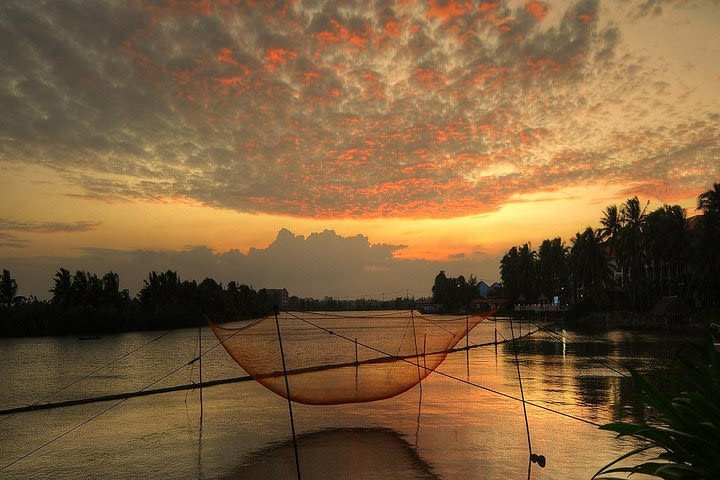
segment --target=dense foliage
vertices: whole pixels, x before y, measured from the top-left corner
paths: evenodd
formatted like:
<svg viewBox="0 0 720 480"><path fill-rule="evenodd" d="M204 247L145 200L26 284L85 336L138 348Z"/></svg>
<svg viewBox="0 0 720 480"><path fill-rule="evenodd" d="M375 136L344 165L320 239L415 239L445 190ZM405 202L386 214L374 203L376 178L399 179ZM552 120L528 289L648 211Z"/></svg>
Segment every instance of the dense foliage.
<svg viewBox="0 0 720 480"><path fill-rule="evenodd" d="M432 297L433 303L441 305L448 311L456 311L469 308L472 300L477 295L477 281L475 277L471 275L468 281L461 275L457 277L447 277L444 271L440 271L435 278L432 290Z"/></svg>
<svg viewBox="0 0 720 480"><path fill-rule="evenodd" d="M720 357L713 345L712 338L708 338L704 354L700 360L682 362L664 383L662 390L636 372L631 372L642 393L642 401L658 418L658 422L637 424L622 422L610 423L600 428L618 433L618 437L629 436L641 441L641 445L601 469L593 478L611 480L619 478L616 474L631 474L639 473L666 480L708 480L720 478L720 378ZM671 395L667 390L678 392Z"/></svg>
<svg viewBox="0 0 720 480"><path fill-rule="evenodd" d="M270 313L281 300L264 289L256 290L249 286L232 281L225 286L207 277L201 282L181 280L175 271L150 272L137 296L132 299L127 290L120 290L119 275L111 271L101 276L83 271L73 273L61 267L53 277L52 297L48 302L33 298L17 297L18 284L8 270L4 270L0 282L0 336L90 334L136 330L180 328L195 326L205 321L206 314L216 320L254 318ZM415 301L407 298L396 298L388 301L368 299L347 300L302 298L293 296L288 299L287 308L295 310L351 310L410 309Z"/></svg>
<svg viewBox="0 0 720 480"><path fill-rule="evenodd" d="M636 197L629 198L623 205L610 205L603 212L599 228L588 227L571 238L568 246L559 238L545 240L536 252L529 243L510 249L500 262L501 275L509 300L516 302L533 302L544 296L548 300L558 295L563 303L590 303L595 306L615 306L626 307L637 311L647 309L664 296L678 295L695 308L715 307L720 304L720 183L715 183L712 189L699 195L697 205L698 215L688 218L684 209L677 205L664 205L648 213L648 203L644 204Z"/></svg>

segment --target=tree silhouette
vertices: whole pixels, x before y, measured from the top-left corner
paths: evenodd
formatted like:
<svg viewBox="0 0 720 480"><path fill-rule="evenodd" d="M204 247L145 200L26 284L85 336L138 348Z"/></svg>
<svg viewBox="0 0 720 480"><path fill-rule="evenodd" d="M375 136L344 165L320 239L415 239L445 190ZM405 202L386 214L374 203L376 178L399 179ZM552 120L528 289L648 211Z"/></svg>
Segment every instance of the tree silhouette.
<svg viewBox="0 0 720 480"><path fill-rule="evenodd" d="M611 248L615 249L620 233L622 227L622 223L617 205L609 205L603 212L603 216L600 221L601 227L599 231L602 240L608 243Z"/></svg>
<svg viewBox="0 0 720 480"><path fill-rule="evenodd" d="M537 253L537 270L539 289L548 299L561 295L567 285L569 272L568 259L568 250L559 236L551 240L549 239L544 240L540 246Z"/></svg>
<svg viewBox="0 0 720 480"><path fill-rule="evenodd" d="M714 183L712 188L698 196L697 210L701 211L702 215L698 230L694 238L691 267L692 271L691 282L694 296L694 300L697 304L716 305L720 304L720 258L720 183Z"/></svg>
<svg viewBox="0 0 720 480"><path fill-rule="evenodd" d="M621 218L622 226L619 237L618 246L618 256L623 267L629 274L628 285L631 292L632 305L636 309L642 308L641 295L647 284L645 273L646 260L645 237L644 233L646 219L645 210L648 207L642 208L638 197L634 196L626 201L621 208Z"/></svg>
<svg viewBox="0 0 720 480"><path fill-rule="evenodd" d="M15 299L18 290L18 286L16 280L12 277L8 269L3 269L2 273L2 277L0 279L0 303L4 304L5 306L10 307Z"/></svg>
<svg viewBox="0 0 720 480"><path fill-rule="evenodd" d="M432 289L433 302L444 306L446 310L453 311L469 308L477 292L477 280L472 274L467 281L463 275L456 277L447 277L444 271L440 271L436 276Z"/></svg>
<svg viewBox="0 0 720 480"><path fill-rule="evenodd" d="M588 296L598 300L605 295L606 288L609 283L609 272L606 257L604 253L600 234L588 226L582 233L577 233L571 241L572 245L570 251L570 268L577 287L582 287Z"/></svg>
<svg viewBox="0 0 720 480"><path fill-rule="evenodd" d="M54 277L54 287L49 291L53 294L51 302L55 304L65 305L69 303L71 296L71 290L73 282L73 278L68 270L61 267L56 273Z"/></svg>
<svg viewBox="0 0 720 480"><path fill-rule="evenodd" d="M687 235L687 222L684 209L677 205L671 206L665 205L650 213L646 218L645 245L651 270L651 281L656 292L660 295L669 295L677 293L681 275L681 268L686 262L686 254L688 242Z"/></svg>
<svg viewBox="0 0 720 480"><path fill-rule="evenodd" d="M697 209L707 215L715 215L720 217L720 183L714 183L712 188L698 196Z"/></svg>
<svg viewBox="0 0 720 480"><path fill-rule="evenodd" d="M501 276L508 296L511 301L523 302L534 300L537 296L537 288L538 284L537 273L537 252L531 249L530 244L526 243L519 247L512 247L502 259L500 266Z"/></svg>
<svg viewBox="0 0 720 480"><path fill-rule="evenodd" d="M181 285L180 279L175 271L167 270L169 271L158 273L153 271L148 274L148 278L144 282L144 286L137 295L141 303L146 306L164 306L177 301Z"/></svg>

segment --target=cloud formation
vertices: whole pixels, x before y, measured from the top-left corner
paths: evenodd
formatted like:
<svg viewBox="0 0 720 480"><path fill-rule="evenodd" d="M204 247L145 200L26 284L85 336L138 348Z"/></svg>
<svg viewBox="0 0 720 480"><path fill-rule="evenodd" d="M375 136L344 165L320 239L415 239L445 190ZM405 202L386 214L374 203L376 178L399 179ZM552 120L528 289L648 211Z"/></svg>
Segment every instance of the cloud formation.
<svg viewBox="0 0 720 480"><path fill-rule="evenodd" d="M19 248L27 247L31 242L18 234L42 234L73 233L84 232L93 230L100 226L103 222L80 221L68 223L66 222L54 222L20 221L4 218L0 218L0 247Z"/></svg>
<svg viewBox="0 0 720 480"><path fill-rule="evenodd" d="M96 228L102 224L102 222L79 221L70 223L60 222L38 222L18 221L5 218L0 218L0 231L8 231L40 233L61 233L82 232L91 230Z"/></svg>
<svg viewBox="0 0 720 480"><path fill-rule="evenodd" d="M393 252L404 247L400 245L370 244L367 237L360 235L343 237L330 230L311 234L306 237L281 229L274 241L264 248L252 248L247 255L235 250L217 254L205 246L192 247L181 251L85 249L80 257L30 257L9 259L4 268L10 268L16 275L22 294L34 294L41 298L47 297L52 284L52 277L59 267L102 273L112 270L120 274L123 287L137 293L149 271L176 270L182 279L195 279L200 281L207 276L225 283L233 280L260 288L287 288L291 295L322 297L328 295L337 298L393 298L409 294L418 297L428 295L435 275L443 268L453 275L472 273L487 280L495 280L497 276L497 257L480 253L446 261L402 260L394 257Z"/></svg>
<svg viewBox="0 0 720 480"><path fill-rule="evenodd" d="M0 162L42 164L81 189L72 195L104 200L185 198L239 211L317 217L452 217L492 211L515 195L604 181L669 201L695 194L720 174L720 99L674 77L625 41L634 21L658 21L679 11L692 12L717 2L689 2L679 5L657 0L608 4L592 0L561 2L486 0L467 2L437 0L428 2L203 2L3 2L0 6L0 105Z"/></svg>

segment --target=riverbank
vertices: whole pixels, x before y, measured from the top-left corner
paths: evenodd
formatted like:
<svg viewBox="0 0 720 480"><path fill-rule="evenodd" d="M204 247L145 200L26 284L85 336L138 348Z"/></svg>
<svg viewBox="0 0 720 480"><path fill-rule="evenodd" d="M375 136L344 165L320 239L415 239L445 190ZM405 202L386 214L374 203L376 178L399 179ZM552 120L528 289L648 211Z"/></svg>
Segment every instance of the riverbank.
<svg viewBox="0 0 720 480"><path fill-rule="evenodd" d="M692 313L658 315L651 312L640 313L628 311L615 311L591 312L580 316L569 314L562 320L569 325L586 330L606 331L619 329L653 331L657 330L690 332L703 330L708 324L720 322L720 308L698 310Z"/></svg>

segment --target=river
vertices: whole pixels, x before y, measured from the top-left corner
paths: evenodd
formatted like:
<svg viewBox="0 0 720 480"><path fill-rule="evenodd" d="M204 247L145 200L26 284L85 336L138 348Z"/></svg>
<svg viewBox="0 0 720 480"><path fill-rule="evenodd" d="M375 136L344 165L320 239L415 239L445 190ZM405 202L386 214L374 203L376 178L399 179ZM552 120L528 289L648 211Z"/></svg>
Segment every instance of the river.
<svg viewBox="0 0 720 480"><path fill-rule="evenodd" d="M198 389L108 402L0 416L0 469L0 478L97 479L135 478L266 479L296 477L287 401L252 381L203 389L202 429ZM484 389L434 373L422 382L422 398L418 387L387 400L336 406L293 405L303 479L418 479L422 478L527 479L528 447L522 404L486 389L520 397L514 350L505 343L496 348L489 346L451 353L437 371L488 388ZM588 334L556 328L553 333L537 332L520 340L517 352L526 401L555 410L526 407L533 451L548 458L546 468L532 467L533 479L588 479L601 467L633 445L578 419L602 424L613 420L642 418L644 413L621 362L646 371L663 366L679 351L697 340L678 334L618 331ZM83 339L72 337L0 339L0 408L5 409L37 402L57 401L139 390L178 369L151 388L198 382L198 364L185 365L197 355L197 329L171 331L155 341L164 332L138 332ZM212 348L218 343L210 328L202 329L203 355L203 380L211 380L245 374L222 348ZM470 333L470 344L493 341L496 324L501 338L511 336L508 320L482 322ZM309 334L306 340L309 350L323 348L323 340ZM537 327L527 323L521 326L523 335ZM373 326L383 320L367 319Z"/></svg>

